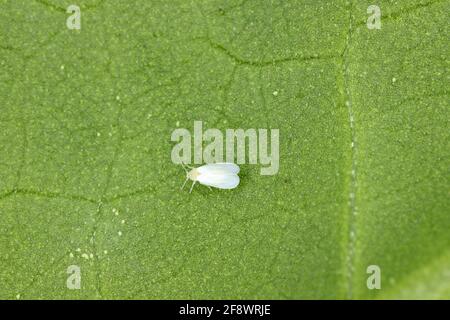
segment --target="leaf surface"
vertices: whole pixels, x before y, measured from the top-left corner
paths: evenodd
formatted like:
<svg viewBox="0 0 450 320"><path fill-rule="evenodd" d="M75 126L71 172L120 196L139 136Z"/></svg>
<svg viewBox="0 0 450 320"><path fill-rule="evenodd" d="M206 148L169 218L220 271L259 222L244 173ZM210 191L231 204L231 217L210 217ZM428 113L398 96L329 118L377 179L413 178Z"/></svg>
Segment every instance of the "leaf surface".
<svg viewBox="0 0 450 320"><path fill-rule="evenodd" d="M368 2L271 0L153 1L78 1L81 9L81 30L69 30L66 26L68 0L1 1L0 11L0 298L99 298L215 298L281 299L450 298L449 108L448 99L449 75L448 14L450 1L377 1L382 11L382 29L373 31L366 27ZM202 120L205 128L274 128L280 130L280 171L275 176L261 176L259 165L241 165L241 184L234 191L212 190L197 185L192 194L179 190L185 176L182 168L171 163L171 132L178 127L193 129L194 120ZM382 290L367 290L368 265L379 265L382 277ZM68 266L80 265L82 290L69 290L66 286Z"/></svg>

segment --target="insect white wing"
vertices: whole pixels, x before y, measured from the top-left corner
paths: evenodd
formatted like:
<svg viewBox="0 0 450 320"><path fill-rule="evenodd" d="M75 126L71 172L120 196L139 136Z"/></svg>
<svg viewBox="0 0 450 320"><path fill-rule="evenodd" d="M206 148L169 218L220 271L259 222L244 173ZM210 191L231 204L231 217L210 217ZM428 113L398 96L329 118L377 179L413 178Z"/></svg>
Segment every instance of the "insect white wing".
<svg viewBox="0 0 450 320"><path fill-rule="evenodd" d="M240 180L237 174L239 171L239 167L232 163L217 163L215 164L208 164L197 168L199 174L197 178L197 181L202 184L205 185L222 189L231 189L235 188L239 184Z"/></svg>
<svg viewBox="0 0 450 320"><path fill-rule="evenodd" d="M197 181L202 184L205 185L217 188L224 189L232 189L237 187L240 181L239 177L235 174L219 175L221 174L203 174L199 176Z"/></svg>
<svg viewBox="0 0 450 320"><path fill-rule="evenodd" d="M198 168L197 169L199 173L217 173L215 172L222 174L222 173L235 174L239 173L240 169L236 164L232 163L215 163L213 164L207 164L202 166Z"/></svg>

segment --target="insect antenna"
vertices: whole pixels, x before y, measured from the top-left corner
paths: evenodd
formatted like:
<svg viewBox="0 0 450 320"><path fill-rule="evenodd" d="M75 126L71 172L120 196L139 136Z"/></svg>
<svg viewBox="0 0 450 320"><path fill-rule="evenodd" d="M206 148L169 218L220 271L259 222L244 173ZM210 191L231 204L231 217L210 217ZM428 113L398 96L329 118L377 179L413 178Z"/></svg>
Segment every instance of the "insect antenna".
<svg viewBox="0 0 450 320"><path fill-rule="evenodd" d="M185 165L182 161L181 163L182 167L187 174L188 172L188 171L185 167Z"/></svg>
<svg viewBox="0 0 450 320"><path fill-rule="evenodd" d="M180 189L181 191L183 189L189 179L188 176L182 185Z"/></svg>
<svg viewBox="0 0 450 320"><path fill-rule="evenodd" d="M189 171L188 169L192 169L194 168L182 162L181 163L182 167L186 173L188 176ZM189 179L189 175L188 177L187 175L186 179L183 184L181 188L179 189L181 190L183 189ZM191 193L193 188L195 184L195 181L194 181L190 189L190 193Z"/></svg>
<svg viewBox="0 0 450 320"><path fill-rule="evenodd" d="M186 167L188 166L182 162L181 163L182 167L186 173L187 175L189 171L188 170ZM186 179L180 189L181 190L183 189L189 179L189 177L186 177Z"/></svg>

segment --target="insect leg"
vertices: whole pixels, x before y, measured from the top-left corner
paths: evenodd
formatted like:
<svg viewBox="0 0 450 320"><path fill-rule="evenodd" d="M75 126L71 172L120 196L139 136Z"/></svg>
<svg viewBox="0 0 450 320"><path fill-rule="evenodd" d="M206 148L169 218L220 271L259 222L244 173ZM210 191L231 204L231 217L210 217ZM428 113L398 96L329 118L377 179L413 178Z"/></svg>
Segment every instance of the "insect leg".
<svg viewBox="0 0 450 320"><path fill-rule="evenodd" d="M191 193L196 182L197 181L194 181L190 189L189 193Z"/></svg>

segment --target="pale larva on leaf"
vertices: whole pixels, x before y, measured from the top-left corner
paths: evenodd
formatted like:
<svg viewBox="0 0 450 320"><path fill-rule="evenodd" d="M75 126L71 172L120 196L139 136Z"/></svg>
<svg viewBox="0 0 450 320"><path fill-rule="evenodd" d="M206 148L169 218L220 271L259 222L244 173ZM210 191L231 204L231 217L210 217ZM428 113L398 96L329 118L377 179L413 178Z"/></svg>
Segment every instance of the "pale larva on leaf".
<svg viewBox="0 0 450 320"><path fill-rule="evenodd" d="M232 189L237 187L240 181L238 174L240 170L236 164L232 163L216 163L212 164L207 164L197 168L193 168L187 165L185 166L191 170L187 170L183 164L183 167L186 172L186 179L181 188L182 190L189 179L193 181L192 185L189 192L191 193L196 182L199 182L200 184L221 189Z"/></svg>

